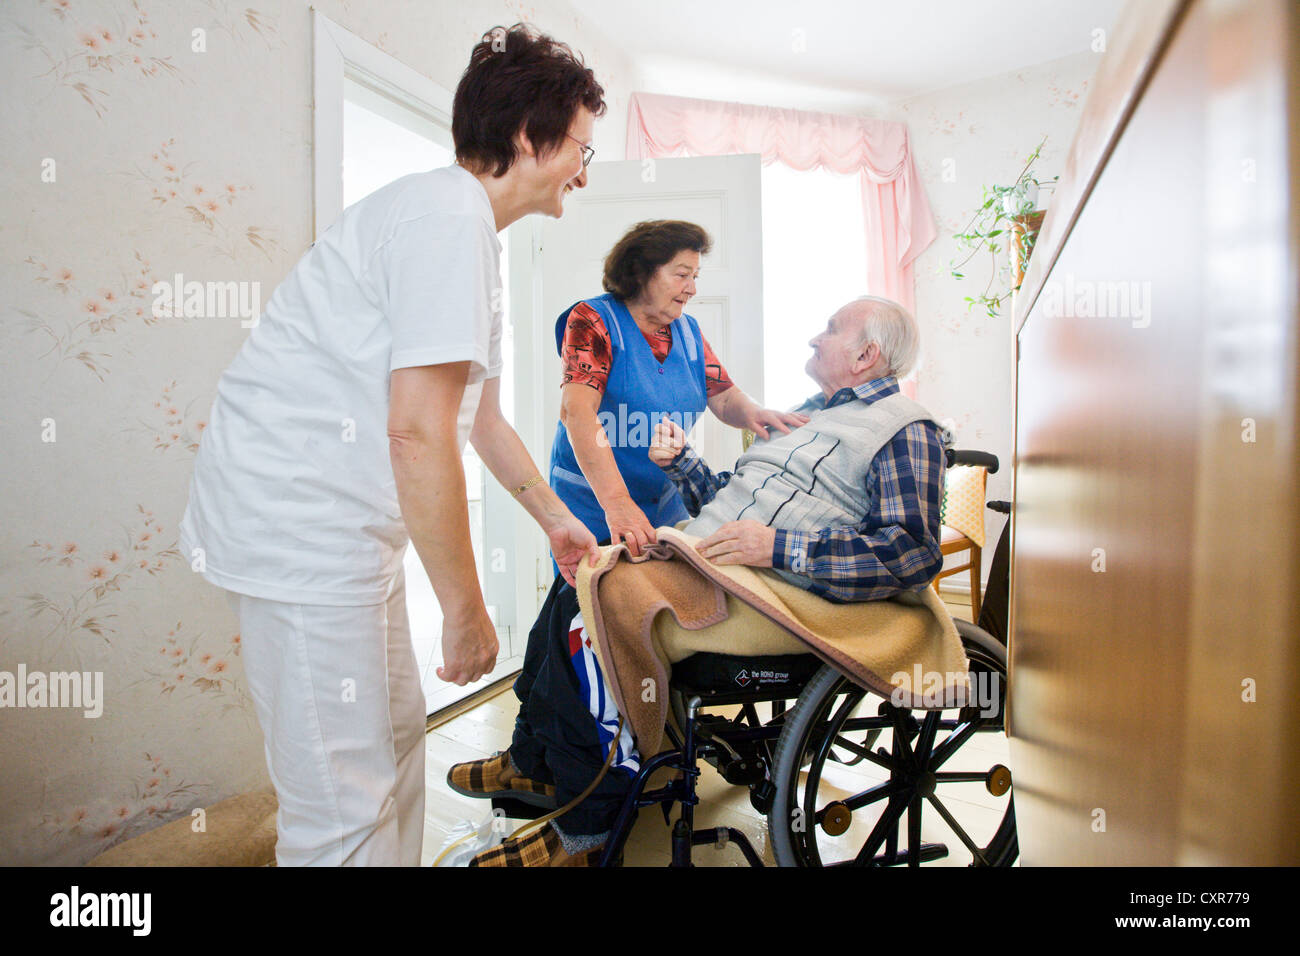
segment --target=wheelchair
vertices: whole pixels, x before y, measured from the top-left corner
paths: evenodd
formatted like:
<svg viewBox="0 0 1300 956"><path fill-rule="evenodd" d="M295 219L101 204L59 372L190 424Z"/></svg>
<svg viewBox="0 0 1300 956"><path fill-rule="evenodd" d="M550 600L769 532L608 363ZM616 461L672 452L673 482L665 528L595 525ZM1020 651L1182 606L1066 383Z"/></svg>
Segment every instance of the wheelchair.
<svg viewBox="0 0 1300 956"><path fill-rule="evenodd" d="M671 866L691 866L694 847L734 845L752 867L766 864L746 834L735 827L696 827L694 819L701 759L731 784L748 788L751 805L767 819L768 836L777 866L916 866L929 863L1010 866L1018 856L1011 772L1005 765L1004 716L1008 649L992 632L1005 635L1005 622L981 619L988 629L963 621L954 621L970 664L972 699L960 709L912 711L858 685L813 654L751 656L699 652L673 665L670 692L672 717L664 729L670 747L643 761L614 825L598 865L617 865L639 811L657 805L671 829ZM1006 529L991 567L985 611L1006 607ZM948 450L948 464L976 464L997 471L997 457L985 453ZM537 812L506 800L493 802L511 815L536 816ZM649 790L650 779L665 769L672 778L662 786ZM1009 511L1005 502L989 502L996 511Z"/></svg>

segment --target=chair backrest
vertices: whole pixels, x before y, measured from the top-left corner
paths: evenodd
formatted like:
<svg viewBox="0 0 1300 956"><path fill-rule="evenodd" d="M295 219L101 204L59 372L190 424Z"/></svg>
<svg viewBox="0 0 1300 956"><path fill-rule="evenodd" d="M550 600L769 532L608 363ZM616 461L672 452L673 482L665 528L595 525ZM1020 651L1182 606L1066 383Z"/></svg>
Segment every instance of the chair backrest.
<svg viewBox="0 0 1300 956"><path fill-rule="evenodd" d="M980 466L953 465L945 471L945 489L941 512L941 523L963 534L981 548L985 546L985 534L984 519L987 470Z"/></svg>

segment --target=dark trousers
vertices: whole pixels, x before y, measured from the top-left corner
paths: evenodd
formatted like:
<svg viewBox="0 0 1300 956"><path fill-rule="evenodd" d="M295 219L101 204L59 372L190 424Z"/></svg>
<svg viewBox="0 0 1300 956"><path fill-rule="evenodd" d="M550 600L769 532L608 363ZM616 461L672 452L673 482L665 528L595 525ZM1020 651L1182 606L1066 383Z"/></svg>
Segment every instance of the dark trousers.
<svg viewBox="0 0 1300 956"><path fill-rule="evenodd" d="M1009 620L1009 544L1010 522L1006 523L996 546L989 571L988 583L983 596L980 616L977 625L1006 645L1008 640Z"/></svg>
<svg viewBox="0 0 1300 956"><path fill-rule="evenodd" d="M580 611L576 591L557 576L529 636L522 670L513 687L521 704L509 753L518 771L531 779L554 784L559 806L579 796L602 769L608 752L599 739L596 720L590 713L572 664L569 643L569 624ZM601 834L610 829L634 778L625 770L611 767L591 796L556 821L565 833L573 835Z"/></svg>

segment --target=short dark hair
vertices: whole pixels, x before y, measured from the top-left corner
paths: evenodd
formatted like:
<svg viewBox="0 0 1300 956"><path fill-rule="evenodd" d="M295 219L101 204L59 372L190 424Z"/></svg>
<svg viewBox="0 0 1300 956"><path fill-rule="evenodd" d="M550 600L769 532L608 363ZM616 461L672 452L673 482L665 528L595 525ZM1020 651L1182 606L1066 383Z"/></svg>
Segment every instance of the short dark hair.
<svg viewBox="0 0 1300 956"><path fill-rule="evenodd" d="M654 220L637 223L618 241L607 256L604 264L603 289L625 301L637 298L656 269L670 262L680 251L689 250L704 254L710 251L711 239L703 228L691 222L672 220Z"/></svg>
<svg viewBox="0 0 1300 956"><path fill-rule="evenodd" d="M584 106L598 117L605 112L604 92L593 73L570 48L522 23L507 29L498 25L487 32L473 49L469 63L458 84L453 101L452 133L457 161L476 170L490 170L495 178L505 174L518 156L513 136L522 128L541 158L553 153L564 141L579 106Z"/></svg>

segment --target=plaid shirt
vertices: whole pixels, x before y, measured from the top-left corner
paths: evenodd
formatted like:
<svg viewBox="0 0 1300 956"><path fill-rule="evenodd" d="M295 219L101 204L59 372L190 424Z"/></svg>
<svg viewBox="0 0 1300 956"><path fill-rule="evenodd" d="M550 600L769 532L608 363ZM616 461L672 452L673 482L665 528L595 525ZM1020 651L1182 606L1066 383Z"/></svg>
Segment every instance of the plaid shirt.
<svg viewBox="0 0 1300 956"><path fill-rule="evenodd" d="M905 426L878 451L870 467L868 481L869 508L858 526L804 531L776 530L771 566L809 577L809 591L836 602L874 601L906 590L923 590L942 566L939 538L947 436L932 423L922 421ZM664 470L680 490L689 513L694 517L732 477L730 472L713 473L689 444ZM888 376L836 392L828 401L819 394L795 410L806 413L856 400L869 404L899 391L896 379Z"/></svg>

